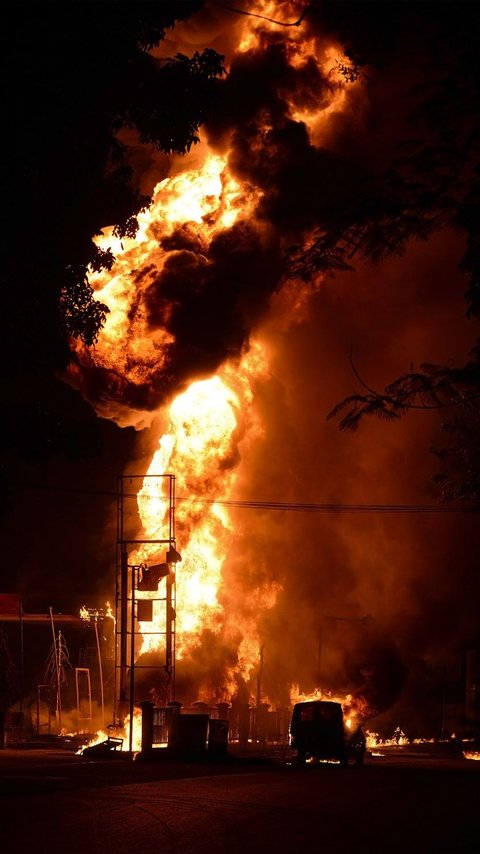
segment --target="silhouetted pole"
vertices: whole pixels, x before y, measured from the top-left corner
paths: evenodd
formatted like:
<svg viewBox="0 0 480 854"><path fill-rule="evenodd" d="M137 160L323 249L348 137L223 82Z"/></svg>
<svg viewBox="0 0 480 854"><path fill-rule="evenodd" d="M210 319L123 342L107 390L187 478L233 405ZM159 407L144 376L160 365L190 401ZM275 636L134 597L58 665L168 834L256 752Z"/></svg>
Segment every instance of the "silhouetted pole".
<svg viewBox="0 0 480 854"><path fill-rule="evenodd" d="M24 645L23 622L23 613L22 602L19 598L19 614L20 636L20 659L21 663L20 674L20 712L23 712L24 686ZM22 726L23 728L23 721Z"/></svg>
<svg viewBox="0 0 480 854"><path fill-rule="evenodd" d="M104 712L104 695L103 676L103 672L100 646L98 628L98 616L95 616L94 621L97 650L99 671L100 688L101 706L102 713L101 720L102 730L104 727L104 723L105 719Z"/></svg>
<svg viewBox="0 0 480 854"><path fill-rule="evenodd" d="M57 714L59 731L61 731L61 708L60 685L60 670L59 657L56 642L55 630L53 618L53 608L50 606L49 608L53 639L53 646L57 681L56 702L56 712ZM59 639L60 637L60 631L59 633Z"/></svg>
<svg viewBox="0 0 480 854"><path fill-rule="evenodd" d="M138 571L138 567L132 565L131 570L131 601L130 656L130 689L129 706L130 718L129 741L129 751L132 752L133 746L133 727L134 719L135 687L135 588L138 581L135 576Z"/></svg>
<svg viewBox="0 0 480 854"><path fill-rule="evenodd" d="M264 656L264 645L262 644L260 648L259 659L259 666L257 674L257 687L256 700L257 710L260 706L261 702L261 681L263 672Z"/></svg>
<svg viewBox="0 0 480 854"><path fill-rule="evenodd" d="M175 693L174 672L175 674L173 647L173 626L175 615L175 610L173 606L173 595L174 575L172 569L172 565L168 564L170 571L166 578L166 658L165 669L169 679L169 698L172 702L175 698Z"/></svg>

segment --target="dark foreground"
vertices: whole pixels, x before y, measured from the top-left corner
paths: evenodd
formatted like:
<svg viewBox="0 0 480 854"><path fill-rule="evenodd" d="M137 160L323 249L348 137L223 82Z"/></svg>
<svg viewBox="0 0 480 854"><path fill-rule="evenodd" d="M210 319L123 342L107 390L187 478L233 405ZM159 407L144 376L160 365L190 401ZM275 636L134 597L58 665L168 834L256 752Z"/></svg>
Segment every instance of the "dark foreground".
<svg viewBox="0 0 480 854"><path fill-rule="evenodd" d="M187 760L146 762L117 759L87 759L67 751L24 751L11 749L0 752L0 850L13 854L30 851L66 854L144 854L151 851L166 854L253 854L257 852L315 852L327 847L336 852L407 852L450 852L478 852L480 836L480 763L450 756L392 750L379 757L367 756L364 767L343 769L336 765L320 764L297 768L288 755L246 756L229 755L224 761L192 762Z"/></svg>

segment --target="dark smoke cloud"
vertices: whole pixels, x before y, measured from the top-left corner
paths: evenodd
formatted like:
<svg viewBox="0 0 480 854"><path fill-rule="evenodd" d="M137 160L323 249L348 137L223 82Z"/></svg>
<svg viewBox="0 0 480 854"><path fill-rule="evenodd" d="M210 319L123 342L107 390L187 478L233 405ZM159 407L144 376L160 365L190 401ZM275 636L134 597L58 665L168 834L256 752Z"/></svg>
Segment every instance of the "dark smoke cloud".
<svg viewBox="0 0 480 854"><path fill-rule="evenodd" d="M210 143L221 148L226 144L231 146L229 164L235 175L260 187L265 194L257 212L258 216L272 223L282 234L299 239L308 230L315 226L331 226L346 218L348 209L354 206L358 214L358 193L365 193L366 176L356 165L351 150L346 158L324 147L312 146L305 124L289 119L289 108L314 106L316 110L326 108L332 100L333 86L312 61L295 69L290 65L285 44L276 41L279 36L275 34L271 45L266 37L260 49L251 51L233 60L228 78L224 84L224 98L216 114L206 125ZM319 38L318 50L321 57L325 45Z"/></svg>
<svg viewBox="0 0 480 854"><path fill-rule="evenodd" d="M229 150L228 165L232 175L263 194L254 211L207 244L191 224L182 225L170 237L159 241L159 253L169 252L161 274L141 270L132 275L132 284L138 291L131 312L131 320L145 311L150 329L165 328L176 340L169 346L166 364L145 366L145 381L130 381L119 368L91 372L88 353L82 357L83 368L75 379L88 399L104 415L109 402L140 411L157 409L191 380L214 372L228 357L239 355L248 343L251 332L267 311L269 298L279 287L286 268L286 250L291 241L299 241L315 226L334 228L358 215L360 199L368 194L369 179L352 161L326 149L311 144L305 124L287 118L290 106L315 105L317 109L328 106L332 96L332 86L312 59L296 68L290 64L282 33L264 34L259 48L234 57L227 78L221 84L216 110L204 129L212 149ZM324 45L318 37L318 54L323 55ZM137 173L143 158L135 154ZM141 357L136 356L138 372L142 373Z"/></svg>
<svg viewBox="0 0 480 854"><path fill-rule="evenodd" d="M348 218L348 212L353 206L357 212L360 194L366 194L366 178L354 166L330 151L316 148L310 144L306 126L302 123L286 120L281 126L264 133L255 126L235 133L233 139L234 149L231 160L234 174L260 187L265 193L258 210L258 216L267 220L285 237L299 239L314 227L335 228Z"/></svg>
<svg viewBox="0 0 480 854"><path fill-rule="evenodd" d="M255 224L241 219L235 226L214 236L208 246L197 230L188 224L161 241L161 250L168 253L160 273L153 265L132 274L132 286L138 290L129 312L129 322L134 325L138 317L146 322L146 332L155 336L156 330L164 330L173 336L172 343L166 347L165 357L156 362L131 352L125 360L125 371L120 364L107 368L96 365L95 350L82 352L79 364L70 369L70 379L103 417L111 417L123 424L138 423L139 417L131 414L156 410L193 380L209 376L229 358L239 356L248 341L251 331L267 313L269 298L280 282L284 266L276 233L266 234ZM128 372L132 367L136 368L134 380L129 378Z"/></svg>
<svg viewBox="0 0 480 854"><path fill-rule="evenodd" d="M186 234L186 249L181 248L183 235L181 229L165 241L166 248L174 245L177 251L169 257L160 276L148 289L145 296L149 325L154 328L158 324L174 334L176 355L172 357L172 383L174 388L187 379L212 372L229 357L239 354L253 326L265 313L269 296L281 277L281 262L276 241L265 247L257 231L243 221L212 239L207 255L192 249L192 242Z"/></svg>
<svg viewBox="0 0 480 854"><path fill-rule="evenodd" d="M86 397L104 414L108 402L143 412L158 408L194 378L203 377L216 370L226 358L240 354L256 325L266 314L269 299L282 282L289 245L304 241L314 228L341 237L349 227L360 228L371 215L402 218L402 199L388 199L378 181L398 152L398 145L414 133L426 134L426 126L414 127L408 119L420 97L412 95L412 82L420 92L431 71L415 37L407 69L403 67L410 44L399 38L390 57L382 56L383 65L350 91L346 82L335 76L335 59L325 64L325 52L333 36L325 37L325 29L333 31L330 13L313 9L302 29L305 40L313 39L322 68L314 59L294 66L290 62L289 31L265 30L257 48L233 55L226 78L221 82L215 110L204 130L212 149L229 153L228 166L233 176L262 193L254 212L207 243L190 223L180 227L168 238L159 241L159 254L169 252L162 273L139 271L131 278L138 294L131 311L131 320L145 312L151 330L163 328L175 336L163 364L143 366L141 356L128 357L138 368L133 382L117 368L91 373L87 354L80 384ZM304 123L289 118L289 109L315 105L316 109L327 109L341 84L347 87L344 106L326 120L323 143L313 146ZM134 148L137 180L141 183L141 157ZM190 36L196 44L201 24L192 24ZM342 34L346 24L339 15L337 39ZM188 25L180 26L180 39L187 39ZM157 168L166 175L164 155ZM183 169L178 160L172 164L172 171ZM232 18L229 22L227 43L231 41ZM213 13L204 10L197 21ZM152 175L152 167L144 164L147 173Z"/></svg>

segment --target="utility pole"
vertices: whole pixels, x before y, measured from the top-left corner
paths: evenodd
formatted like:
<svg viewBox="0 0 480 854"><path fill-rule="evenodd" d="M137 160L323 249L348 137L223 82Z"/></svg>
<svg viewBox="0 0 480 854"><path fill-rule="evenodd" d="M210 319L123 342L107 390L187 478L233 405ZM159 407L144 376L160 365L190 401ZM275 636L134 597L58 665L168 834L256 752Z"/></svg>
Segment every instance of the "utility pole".
<svg viewBox="0 0 480 854"><path fill-rule="evenodd" d="M257 673L257 681L256 702L257 710L259 709L261 702L261 681L263 673L264 659L264 644L262 644L260 648L259 657L259 667Z"/></svg>
<svg viewBox="0 0 480 854"><path fill-rule="evenodd" d="M139 635L138 622L142 619L152 620L152 616L139 618L139 609L149 603L165 603L165 629L149 632L163 637L159 647L164 653L163 669L168 679L170 700L174 700L175 684L175 628L176 612L175 575L174 566L182 557L176 550L175 529L175 476L170 474L154 475L130 475L120 477L117 504L117 550L115 676L115 690L114 723L122 726L126 713L130 712L130 752L132 747L133 714L136 703L135 670L139 668L158 670L159 664L136 664L136 639ZM148 537L145 532L139 538L135 526L137 514L127 510L127 499L135 499L140 489L146 483L158 487L158 495L151 492L150 498L167 507L165 520L160 519L156 529L160 536ZM151 565L148 559L142 558L142 553L158 553L163 548L167 549L166 562ZM165 596L159 592L159 583L166 578ZM137 479L140 483L136 493L132 487ZM152 593L156 595L145 598L142 593Z"/></svg>
<svg viewBox="0 0 480 854"><path fill-rule="evenodd" d="M53 616L53 609L50 605L49 609L53 639L53 648L55 664L56 678L56 710L59 730L61 731L61 705L60 682L61 677L60 668L60 660L59 660L61 648L61 633L59 630L59 647L57 650L57 646Z"/></svg>

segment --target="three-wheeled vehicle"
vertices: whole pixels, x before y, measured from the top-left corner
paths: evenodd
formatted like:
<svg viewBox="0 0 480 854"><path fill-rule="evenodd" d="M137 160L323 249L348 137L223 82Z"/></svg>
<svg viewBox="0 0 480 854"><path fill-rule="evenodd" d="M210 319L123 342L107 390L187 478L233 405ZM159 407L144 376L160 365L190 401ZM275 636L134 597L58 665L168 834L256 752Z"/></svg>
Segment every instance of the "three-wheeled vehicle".
<svg viewBox="0 0 480 854"><path fill-rule="evenodd" d="M343 767L352 764L359 766L363 764L366 746L365 737L360 725L351 732L346 725L341 704L337 702L327 701L308 701L299 703L294 706L290 727L290 746L297 751L297 760L299 764L304 764L307 759L330 760L338 760Z"/></svg>

